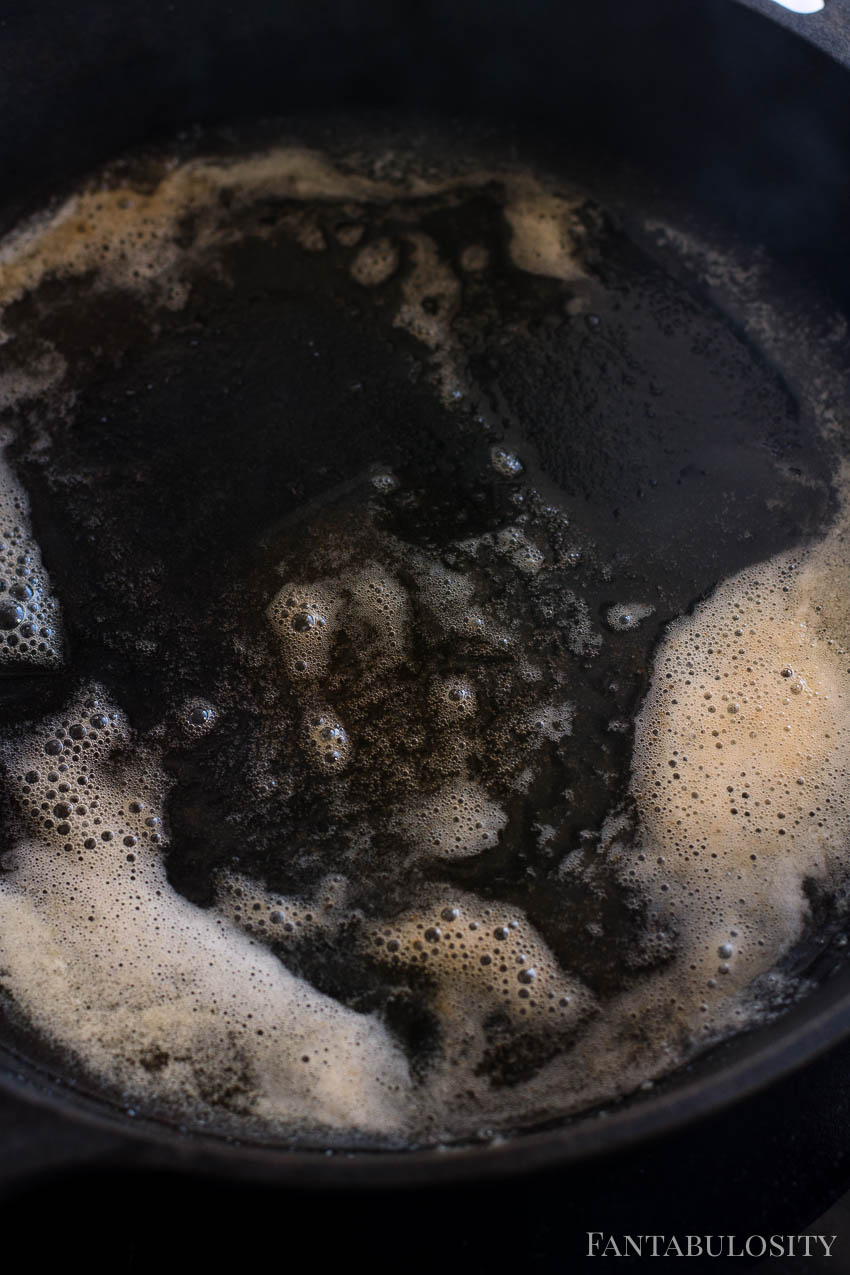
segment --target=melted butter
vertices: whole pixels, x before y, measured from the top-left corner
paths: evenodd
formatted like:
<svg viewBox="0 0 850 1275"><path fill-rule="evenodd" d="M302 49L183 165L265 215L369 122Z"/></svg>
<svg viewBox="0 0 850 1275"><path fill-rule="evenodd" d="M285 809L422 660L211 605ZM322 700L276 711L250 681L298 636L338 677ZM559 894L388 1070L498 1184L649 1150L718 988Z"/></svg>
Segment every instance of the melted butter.
<svg viewBox="0 0 850 1275"><path fill-rule="evenodd" d="M346 908L346 882L330 881L319 899L273 896L245 878L222 877L214 909L196 908L170 886L163 862L165 779L158 740L138 741L116 705L92 688L25 738L4 744L9 790L25 829L0 880L0 982L25 1020L115 1094L206 1125L252 1133L330 1130L394 1136L453 1136L487 1122L505 1125L584 1107L632 1089L690 1057L702 1044L765 1016L757 985L803 934L808 917L807 878L834 885L846 874L848 827L847 770L850 723L847 508L845 481L841 517L820 543L740 572L668 629L655 658L650 689L637 720L630 796L639 821L636 837L626 835L626 818L613 811L601 843L610 872L641 892L648 949L658 945L659 963L602 1006L575 970L564 969L521 909L440 884L418 893L402 913L383 923ZM397 182L341 170L315 152L286 149L230 163L199 160L171 167L147 190L91 186L15 234L0 248L0 308L4 309L48 279L92 274L94 288L123 288L148 305L182 306L192 285L177 226L189 214L198 221L191 259L207 263L235 232L219 210L222 190L247 206L269 195L305 203L288 228L305 253L325 248L311 204L391 204L407 217L404 270L398 245L349 231L355 281L372 290L400 283L393 321L435 355L435 381L449 398L463 387L451 325L462 303L462 283L408 208L410 200L487 185L495 174ZM402 550L384 543L388 559L302 583L281 563L284 585L267 604L283 672L302 697L304 754L320 772L344 772L359 742L324 694L343 617L373 636L370 690L393 677L412 639L413 607L396 569ZM469 771L460 732L480 708L475 686L448 673L431 682L427 701L448 739L444 782L393 812L399 840L411 856L437 861L474 859L498 839L507 817ZM393 972L422 974L442 1031L442 1055L424 1078L413 1078L400 1042L377 1013L356 1012L289 971L288 934L339 943ZM576 204L527 177L501 174L504 221L515 268L564 282L578 279ZM403 564L420 602L456 640L473 630L490 653L511 650L511 638L473 602L473 580L426 552L407 551ZM529 1080L497 1089L480 1075L494 1023L554 1041L554 1056ZM469 554L496 552L529 580L550 570L545 555L518 526L465 546ZM572 705L563 700L518 712L504 738L507 752L524 731L558 742L573 731ZM6 373L2 390L10 403L56 383L62 369L48 358L43 367ZM584 612L569 649L582 659L603 641ZM507 478L522 472L521 461L502 451L493 465ZM520 791L533 777L524 769L510 780ZM393 475L378 474L372 483L392 488ZM488 269L479 253L463 269ZM527 659L527 685L541 675Z"/></svg>

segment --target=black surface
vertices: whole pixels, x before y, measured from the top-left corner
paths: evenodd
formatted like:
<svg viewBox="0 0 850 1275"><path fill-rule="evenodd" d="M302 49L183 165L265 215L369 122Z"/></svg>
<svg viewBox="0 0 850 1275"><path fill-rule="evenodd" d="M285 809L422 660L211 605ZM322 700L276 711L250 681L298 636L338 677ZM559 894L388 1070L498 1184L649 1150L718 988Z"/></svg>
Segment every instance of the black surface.
<svg viewBox="0 0 850 1275"><path fill-rule="evenodd" d="M43 1262L73 1252L119 1271L142 1271L155 1263L177 1268L222 1270L239 1262L252 1267L294 1261L325 1271L360 1261L375 1271L531 1270L551 1273L599 1268L586 1257L588 1230L619 1234L796 1234L810 1228L840 1234L828 1269L840 1275L850 1270L850 1230L841 1230L842 1212L820 1225L818 1219L850 1182L850 1047L849 1043L772 1090L693 1129L611 1160L494 1183L406 1190L402 1171L398 1189L375 1192L318 1192L158 1172L156 1153L143 1145L105 1136L73 1173L63 1168L75 1139L72 1125L27 1106L0 1101L0 1135L4 1148L0 1226L33 1238ZM33 1148L53 1155L56 1170L27 1179ZM736 1271L746 1265L728 1259L704 1262L693 1257L686 1269ZM766 1269L815 1273L819 1266L774 1262ZM626 1269L653 1269L652 1259L622 1261Z"/></svg>
<svg viewBox="0 0 850 1275"><path fill-rule="evenodd" d="M804 39L812 42L846 67L850 64L850 7L847 0L828 0L822 9L815 13L796 13L774 0L739 0L771 20L782 24Z"/></svg>

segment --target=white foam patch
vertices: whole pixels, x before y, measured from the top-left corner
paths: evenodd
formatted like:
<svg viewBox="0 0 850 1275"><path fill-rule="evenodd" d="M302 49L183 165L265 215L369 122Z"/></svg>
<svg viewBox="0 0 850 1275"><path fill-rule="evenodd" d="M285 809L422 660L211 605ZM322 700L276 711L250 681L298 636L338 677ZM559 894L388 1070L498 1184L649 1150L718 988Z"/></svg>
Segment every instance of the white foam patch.
<svg viewBox="0 0 850 1275"><path fill-rule="evenodd" d="M529 574L536 574L545 563L545 556L541 549L529 539L521 528L515 526L505 528L498 533L495 539L496 547L505 555L522 571Z"/></svg>
<svg viewBox="0 0 850 1275"><path fill-rule="evenodd" d="M505 216L511 231L510 251L514 266L529 273L571 282L583 277L583 271L577 263L576 250L583 236L583 229L576 216L577 201L548 192L543 193L535 182L518 181L512 185L505 208Z"/></svg>
<svg viewBox="0 0 850 1275"><path fill-rule="evenodd" d="M459 722L474 719L478 705L476 688L470 678L455 676L435 679L431 687L430 700L438 720L449 726L455 726Z"/></svg>
<svg viewBox="0 0 850 1275"><path fill-rule="evenodd" d="M363 286L376 287L386 282L397 271L399 263L399 251L397 245L388 237L382 237L365 245L358 253L351 265L351 272L354 279Z"/></svg>
<svg viewBox="0 0 850 1275"><path fill-rule="evenodd" d="M846 522L842 520L823 543L799 555L784 555L745 571L725 583L690 616L672 625L656 660L653 684L637 723L633 790L642 818L646 855L637 873L676 919L689 995L716 1005L770 967L801 935L809 907L802 885L807 876L828 884L844 870L850 838L850 658L844 643L848 627L847 585L850 572Z"/></svg>
<svg viewBox="0 0 850 1275"><path fill-rule="evenodd" d="M466 191L501 185L505 193L505 217L511 232L510 253L517 269L573 282L584 274L575 257L583 237L581 223L574 217L575 201L553 192L528 174L473 169L453 178L437 178L414 171L394 180L338 167L326 155L291 146L232 160L195 159L183 163L165 162L158 178L148 173L138 189L107 178L73 194L62 205L23 224L0 244L0 326L4 309L48 278L88 277L92 290L122 289L159 305L181 309L191 290L192 268L241 236L226 206L248 208L258 200L290 200L320 207L332 203L386 208L386 217L411 220L407 200L442 195L449 200ZM410 263L401 280L402 299L394 320L433 352L435 381L448 400L465 394L450 339L451 324L460 300L460 281L449 263L440 258L434 239L418 230L404 236ZM386 234L361 247L364 227L355 220L340 222L334 233L339 244L358 250L348 269L364 287L377 288L396 278L401 246ZM281 223L306 252L323 251L327 245L313 206L283 217ZM480 246L471 245L460 269L478 271L487 263ZM187 250L180 230L188 217L195 225L193 246ZM256 226L256 236L270 233L269 227Z"/></svg>
<svg viewBox="0 0 850 1275"><path fill-rule="evenodd" d="M465 892L441 886L419 901L417 908L388 924L376 925L368 939L373 956L391 966L422 968L436 980L439 1011L457 1048L460 1036L468 1039L490 1013L501 1009L514 1019L571 1026L590 1011L594 999L580 981L565 974L522 910L500 903L490 903Z"/></svg>
<svg viewBox="0 0 850 1275"><path fill-rule="evenodd" d="M402 835L425 853L443 859L465 858L495 847L499 833L508 821L505 813L479 785L470 780L457 780L444 786L438 791L405 810L399 826Z"/></svg>
<svg viewBox="0 0 850 1275"><path fill-rule="evenodd" d="M305 936L321 934L324 940L364 956L403 979L411 976L427 987L427 1002L440 1023L441 1047L426 1076L408 1094L408 1126L438 1138L451 1135L456 1122L494 1115L494 1095L488 1079L481 1074L481 1063L492 1043L487 1026L495 1017L515 1031L547 1034L566 1042L598 1016L598 1003L580 979L564 971L520 908L481 899L465 891L442 885L426 887L409 909L387 922L352 918L343 878L327 877L311 902L268 892L246 878L231 876L222 881L216 908L252 936L286 955ZM541 1084L535 1081L501 1091L495 1103L505 1116L551 1101L551 1076Z"/></svg>
<svg viewBox="0 0 850 1275"><path fill-rule="evenodd" d="M158 843L165 783L154 759L134 744L123 715L89 697L88 706L78 703L5 754L11 790L28 830L0 884L0 983L43 1037L76 1057L88 1073L114 1091L217 1127L259 1120L270 1128L298 1125L385 1131L399 1127L409 1086L405 1061L381 1024L316 992L221 914L195 908L169 886Z"/></svg>
<svg viewBox="0 0 850 1275"><path fill-rule="evenodd" d="M360 243L365 232L365 227L362 223L348 222L343 222L335 228L335 236L338 242L346 247L353 247Z"/></svg>
<svg viewBox="0 0 850 1275"><path fill-rule="evenodd" d="M402 301L393 322L421 342L434 353L437 372L437 381L445 396L450 399L460 397L465 393L465 384L455 365L455 352L451 339L451 325L459 307L461 292L460 282L449 264L441 258L437 245L431 237L420 231L407 235L412 265L402 283Z"/></svg>
<svg viewBox="0 0 850 1275"><path fill-rule="evenodd" d="M834 888L847 880L847 846L850 839L850 661L843 637L850 629L847 583L850 566L846 478L842 516L824 541L797 555L785 554L742 572L724 583L690 615L672 624L657 654L650 689L637 721L631 793L640 818L638 844L632 846L625 818L608 820L599 849L624 880L638 886L648 909L647 941L665 961L604 1007L566 1057L551 1064L528 1088L528 1099L562 1085L573 1111L647 1085L718 1039L773 1016L777 1000L799 995L806 985L782 977L775 967L802 936L810 916L806 879ZM561 869L584 876L579 858L570 854Z"/></svg>
<svg viewBox="0 0 850 1275"><path fill-rule="evenodd" d="M287 673L298 680L313 680L321 677L326 673L343 601L333 583L321 581L307 586L286 583L269 605L268 616L279 639L285 655Z"/></svg>
<svg viewBox="0 0 850 1275"><path fill-rule="evenodd" d="M0 674L56 670L64 661L64 642L60 609L31 530L28 498L13 475L4 456L0 453Z"/></svg>
<svg viewBox="0 0 850 1275"><path fill-rule="evenodd" d="M406 590L386 567L378 563L368 563L351 577L350 584L349 616L364 631L368 632L370 648L374 653L377 668L383 671L398 663L407 645L411 611L409 598Z"/></svg>

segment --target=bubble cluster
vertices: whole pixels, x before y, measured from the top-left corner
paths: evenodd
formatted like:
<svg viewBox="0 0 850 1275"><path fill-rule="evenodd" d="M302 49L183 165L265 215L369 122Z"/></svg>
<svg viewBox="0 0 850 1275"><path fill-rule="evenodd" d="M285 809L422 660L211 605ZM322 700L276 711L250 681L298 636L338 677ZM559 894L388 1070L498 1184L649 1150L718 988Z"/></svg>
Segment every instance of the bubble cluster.
<svg viewBox="0 0 850 1275"><path fill-rule="evenodd" d="M325 794L354 844L369 846L378 836L398 862L460 860L495 851L508 821L503 794L527 793L544 758L543 744L560 744L572 731L573 709L565 696L555 704L542 690L550 671L488 603L471 610L473 596L488 589L488 575L502 544L490 533L457 546L460 555L481 560L471 571L456 570L383 528L387 509L376 499L371 473L359 487L351 484L319 513L321 536L306 535L315 548L302 556L302 570L310 583L292 582L277 594L268 613L282 646L291 689L301 708L303 751L313 769L341 781ZM529 573L525 559L531 542L512 534L505 562L518 591L546 568L543 554ZM302 619L320 611L327 621L321 632L319 659L292 659L314 641L315 626ZM559 608L548 620L559 640L573 629ZM447 660L459 662L462 672L427 673ZM281 561L280 572L292 570L294 549ZM381 494L390 502L398 489L393 485ZM299 784L297 775L283 783Z"/></svg>
<svg viewBox="0 0 850 1275"><path fill-rule="evenodd" d="M503 447L499 446L491 449L491 463L494 470L505 477L515 477L523 472L524 466L520 458L513 452Z"/></svg>
<svg viewBox="0 0 850 1275"><path fill-rule="evenodd" d="M489 252L483 244L469 244L462 249L460 256L460 264L463 271L470 273L477 273L486 269L489 262Z"/></svg>
<svg viewBox="0 0 850 1275"><path fill-rule="evenodd" d="M539 547L529 540L522 529L518 527L510 527L504 529L497 534L496 543L500 551L510 558L513 563L522 571L532 574L540 570L545 561L545 556Z"/></svg>
<svg viewBox="0 0 850 1275"><path fill-rule="evenodd" d="M472 679L454 676L435 680L431 688L431 702L438 720L448 725L474 718L477 708L477 694Z"/></svg>
<svg viewBox="0 0 850 1275"><path fill-rule="evenodd" d="M576 249L586 231L576 214L579 201L551 192L541 192L533 181L519 179L514 185L505 206L505 217L511 231L511 257L516 267L521 270L568 282L581 278L583 272L578 262Z"/></svg>
<svg viewBox="0 0 850 1275"><path fill-rule="evenodd" d="M321 713L316 711L309 715L306 722L306 735L309 745L309 751L315 765L322 769L337 771L344 769L349 759L350 743L347 732L339 719L329 711Z"/></svg>
<svg viewBox="0 0 850 1275"><path fill-rule="evenodd" d="M7 461L0 455L0 672L8 673L57 670L64 661L64 642L60 609L41 559L41 555L30 529L29 505L25 494L10 472Z"/></svg>
<svg viewBox="0 0 850 1275"><path fill-rule="evenodd" d="M496 844L499 833L507 821L504 811L490 799L482 788L470 780L448 783L438 791L407 807L400 821L400 832L428 853L443 859L463 858L481 853Z"/></svg>
<svg viewBox="0 0 850 1275"><path fill-rule="evenodd" d="M460 281L449 263L444 260L434 239L420 230L406 236L411 265L401 284L402 300L394 319L395 325L405 330L434 353L437 373L437 381L445 397L451 401L464 396L464 387L455 364L451 335L452 324L459 307L461 295Z"/></svg>
<svg viewBox="0 0 850 1275"><path fill-rule="evenodd" d="M523 716L523 727L530 733L553 742L558 742L568 735L572 734L574 714L572 705L567 702L556 705L538 705L532 710L527 710Z"/></svg>
<svg viewBox="0 0 850 1275"><path fill-rule="evenodd" d="M493 1101L493 1089L483 1075L484 1063L528 1067L521 1045L516 1057L510 1041L549 1040L566 1045L598 1012L597 1000L579 978L564 971L520 908L485 901L456 887L430 886L422 892L411 909L383 922L351 914L348 883L337 875L325 878L312 901L273 894L244 877L231 876L222 881L216 909L252 936L293 960L304 942L331 944L350 960L367 960L400 985L412 981L439 1024L441 1045L426 1074L406 1096L416 1128L444 1129L446 1102L454 1108L469 1102L472 1112ZM511 1110L518 1096L513 1088L500 1092L499 1105Z"/></svg>
<svg viewBox="0 0 850 1275"><path fill-rule="evenodd" d="M584 275L577 259L585 229L576 212L580 200L554 192L531 174L473 169L449 178L412 172L401 180L383 180L380 163L370 172L338 167L325 154L301 147L280 148L238 158L199 157L179 163L165 156L157 174L151 165L136 189L120 168L72 194L57 208L18 227L0 246L0 311L51 276L63 280L87 276L96 291L120 289L175 311L185 306L198 262L207 267L215 254L245 235L233 213L284 201L300 201L302 206L282 216L277 224L307 253L324 253L330 234L340 247L354 253L346 265L352 278L371 290L395 282L404 256L407 266L400 281L401 299L393 321L427 346L435 356L435 382L451 401L465 393L452 349L451 326L460 302L461 282L431 236L412 227L401 242L382 230L382 222L411 221L409 200L443 196L450 203L459 191L501 187L511 260L518 270L573 282ZM483 271L490 255L483 244L469 244L460 252L460 270L468 274ZM346 215L325 232L320 215L335 205ZM258 238L273 234L274 219L265 217L251 229ZM363 244L367 228L359 214L369 209L376 232ZM188 246L182 228L194 222L194 242ZM26 388L21 372L16 374L17 393Z"/></svg>
<svg viewBox="0 0 850 1275"><path fill-rule="evenodd" d="M399 485L399 481L396 475L390 469L378 467L371 473L371 483L376 490L381 493L386 493L395 490Z"/></svg>
<svg viewBox="0 0 850 1275"><path fill-rule="evenodd" d="M708 1016L728 1017L736 999L801 937L810 910L804 884L807 877L837 886L843 874L850 831L850 670L843 635L848 632L846 532L843 517L824 541L795 556L785 554L727 580L689 616L673 623L657 656L652 685L636 726L633 791L642 822L644 854L634 867L635 874L680 932L681 952L673 974L680 1003Z"/></svg>
<svg viewBox="0 0 850 1275"><path fill-rule="evenodd" d="M369 287L377 287L384 283L397 271L399 263L399 249L389 238L383 237L366 244L358 253L351 265L352 276L359 284Z"/></svg>
<svg viewBox="0 0 850 1275"><path fill-rule="evenodd" d="M421 900L416 909L372 930L368 940L377 959L393 967L408 967L423 971L435 980L440 1012L454 1024L484 1022L492 1011L503 1010L512 1017L546 1024L573 1025L592 1010L593 997L577 978L567 976L521 910L502 904L490 904L466 892L440 888Z"/></svg>
<svg viewBox="0 0 850 1275"><path fill-rule="evenodd" d="M320 678L326 670L330 656L337 617L342 603L338 595L321 581L306 588L292 584L285 585L270 603L268 614L287 657L287 670L289 674L305 680Z"/></svg>
<svg viewBox="0 0 850 1275"><path fill-rule="evenodd" d="M26 1014L31 1025L111 1091L200 1124L239 1128L252 1119L269 1129L347 1127L387 1131L400 1126L408 1083L406 1061L382 1025L373 1016L351 1012L297 978L223 914L194 907L170 887L162 860L163 804L168 785L155 757L135 740L123 715L96 688L18 744L6 746L3 757L23 836L0 882L0 986Z"/></svg>
<svg viewBox="0 0 850 1275"><path fill-rule="evenodd" d="M180 718L184 732L191 738L199 738L211 732L217 723L218 713L215 706L209 702L200 698L194 697L185 702L181 707Z"/></svg>
<svg viewBox="0 0 850 1275"><path fill-rule="evenodd" d="M605 618L608 626L613 632L628 632L638 628L643 621L653 614L655 609L653 605L636 602L620 603L611 606L607 609Z"/></svg>
<svg viewBox="0 0 850 1275"><path fill-rule="evenodd" d="M350 588L349 617L362 633L368 632L371 650L379 668L384 669L395 665L405 650L411 614L408 592L385 566L375 563L368 563L352 577Z"/></svg>
<svg viewBox="0 0 850 1275"><path fill-rule="evenodd" d="M345 899L346 885L345 879L331 875L322 882L312 903L295 897L270 894L249 878L231 873L220 878L216 901L217 908L250 932L264 932L278 944L294 943L298 938L327 928L328 923L339 919Z"/></svg>

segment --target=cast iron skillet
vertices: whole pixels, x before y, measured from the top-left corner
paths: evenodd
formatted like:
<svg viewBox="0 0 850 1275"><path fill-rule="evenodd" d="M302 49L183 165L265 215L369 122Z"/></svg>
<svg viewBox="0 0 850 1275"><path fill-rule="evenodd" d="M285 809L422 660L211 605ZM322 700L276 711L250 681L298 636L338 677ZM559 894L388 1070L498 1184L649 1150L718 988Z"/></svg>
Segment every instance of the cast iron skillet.
<svg viewBox="0 0 850 1275"><path fill-rule="evenodd" d="M275 4L246 0L237 7L207 0L174 5L131 0L119 7L96 0L69 5L44 0L35 6L7 6L0 27L0 167L4 174L2 221L4 227L101 162L134 146L170 137L179 130L305 112L398 114L491 123L540 155L592 153L634 170L637 181L675 192L804 274L844 309L850 308L850 269L844 232L850 213L850 79L844 68L850 46L850 4L829 0L824 14L797 19L766 0L747 0L749 9L729 0L594 1L590 4L500 3L489 0L397 6L379 1ZM78 1118L94 1145L111 1131L145 1141L149 1165L208 1167L285 1182L383 1185L496 1175L577 1161L661 1135L770 1085L850 1034L850 968L835 968L819 990L774 1024L716 1049L637 1104L497 1145L454 1150L323 1155L192 1139L92 1103L0 1051L0 1085L11 1093Z"/></svg>

